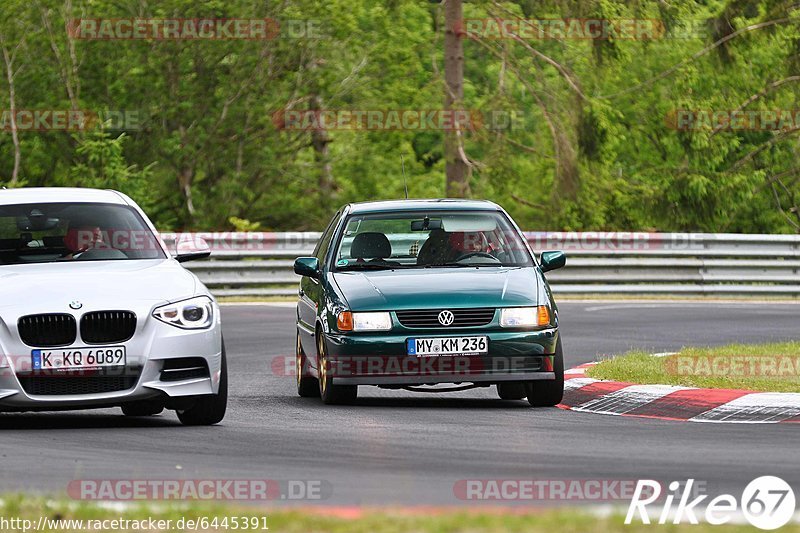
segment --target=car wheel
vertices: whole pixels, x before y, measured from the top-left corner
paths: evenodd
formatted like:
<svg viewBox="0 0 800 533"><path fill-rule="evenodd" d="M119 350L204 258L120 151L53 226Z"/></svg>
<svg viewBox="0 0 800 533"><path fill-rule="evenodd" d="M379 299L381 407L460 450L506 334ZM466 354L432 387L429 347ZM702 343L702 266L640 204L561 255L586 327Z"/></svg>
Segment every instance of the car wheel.
<svg viewBox="0 0 800 533"><path fill-rule="evenodd" d="M298 395L302 397L320 397L320 389L317 378L305 375L305 355L302 349L299 333L298 332L296 343L296 379Z"/></svg>
<svg viewBox="0 0 800 533"><path fill-rule="evenodd" d="M562 348L560 337L557 342L553 365L555 376L555 380L545 380L529 382L527 385L527 397L531 406L537 407L554 406L558 404L562 401L564 388L564 365Z"/></svg>
<svg viewBox="0 0 800 533"><path fill-rule="evenodd" d="M228 377L225 347L223 342L222 348L220 378L219 389L218 394L197 396L194 405L189 409L177 411L178 418L185 425L211 425L219 423L225 416L227 406L228 388Z"/></svg>
<svg viewBox="0 0 800 533"><path fill-rule="evenodd" d="M333 377L330 372L326 346L322 331L318 329L317 334L319 389L320 396L324 404L345 404L354 402L357 397L357 386L352 386L332 385Z"/></svg>
<svg viewBox="0 0 800 533"><path fill-rule="evenodd" d="M497 384L497 391L500 399L507 400L519 400L525 398L527 394L526 386L525 382L504 382Z"/></svg>
<svg viewBox="0 0 800 533"><path fill-rule="evenodd" d="M158 415L164 410L164 406L162 403L153 401L143 401L139 402L131 403L122 406L122 411L125 416L132 417L141 417Z"/></svg>

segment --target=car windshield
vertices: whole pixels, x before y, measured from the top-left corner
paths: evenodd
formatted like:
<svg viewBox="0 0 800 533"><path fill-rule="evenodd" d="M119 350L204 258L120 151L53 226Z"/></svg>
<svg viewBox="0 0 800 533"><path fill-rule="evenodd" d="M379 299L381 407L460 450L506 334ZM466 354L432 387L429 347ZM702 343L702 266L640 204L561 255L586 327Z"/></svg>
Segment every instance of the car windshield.
<svg viewBox="0 0 800 533"><path fill-rule="evenodd" d="M435 212L409 212L385 214L354 215L348 217L334 260L336 270L374 270L398 268L476 267L532 266L531 256L519 233L502 213L489 211L459 212Z"/></svg>
<svg viewBox="0 0 800 533"><path fill-rule="evenodd" d="M0 206L0 265L78 261L151 259L166 258L157 238L137 212L129 206L96 203L43 203Z"/></svg>

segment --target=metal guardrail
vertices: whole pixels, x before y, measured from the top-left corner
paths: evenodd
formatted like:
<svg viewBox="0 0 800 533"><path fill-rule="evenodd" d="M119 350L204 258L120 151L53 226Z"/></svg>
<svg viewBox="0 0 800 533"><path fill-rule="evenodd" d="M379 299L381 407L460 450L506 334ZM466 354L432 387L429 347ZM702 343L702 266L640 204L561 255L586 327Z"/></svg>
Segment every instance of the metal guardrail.
<svg viewBox="0 0 800 533"><path fill-rule="evenodd" d="M534 252L556 249L564 250L568 256L567 267L547 274L555 294L652 295L656 294L695 295L761 295L800 296L800 235L714 234L694 233L570 232L525 232ZM296 256L310 255L320 234L315 232L293 233L224 233L161 234L169 246L177 241L202 237L212 248L211 260L185 263L217 296L273 296L296 295L298 278L291 269Z"/></svg>

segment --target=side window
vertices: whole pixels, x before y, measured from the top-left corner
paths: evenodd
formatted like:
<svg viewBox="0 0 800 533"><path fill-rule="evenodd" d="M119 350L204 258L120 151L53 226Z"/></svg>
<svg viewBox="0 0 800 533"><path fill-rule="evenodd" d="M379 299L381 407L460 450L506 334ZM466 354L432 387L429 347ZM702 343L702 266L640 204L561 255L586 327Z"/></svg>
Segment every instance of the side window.
<svg viewBox="0 0 800 533"><path fill-rule="evenodd" d="M338 212L329 223L321 235L316 244L312 255L319 258L320 254L319 253L323 243L331 230L334 222L338 216Z"/></svg>
<svg viewBox="0 0 800 533"><path fill-rule="evenodd" d="M325 257L329 248L333 234L340 216L341 212L337 212L334 216L318 242L313 255L318 258L322 266L324 263Z"/></svg>

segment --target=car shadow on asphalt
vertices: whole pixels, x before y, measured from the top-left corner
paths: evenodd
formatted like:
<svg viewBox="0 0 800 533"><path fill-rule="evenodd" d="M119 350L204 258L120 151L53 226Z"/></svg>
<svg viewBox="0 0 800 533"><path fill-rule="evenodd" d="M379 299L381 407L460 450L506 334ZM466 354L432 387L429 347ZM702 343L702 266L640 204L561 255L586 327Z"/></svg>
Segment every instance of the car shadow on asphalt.
<svg viewBox="0 0 800 533"><path fill-rule="evenodd" d="M434 397L390 397L358 397L355 402L343 406L335 405L331 406L323 404L318 398L294 398L292 403L309 407L316 407L329 409L336 408L380 407L389 408L411 408L426 409L430 408L463 409L467 408L472 409L533 409L527 401L520 401L485 398L456 398ZM535 410L542 410L542 407Z"/></svg>
<svg viewBox="0 0 800 533"><path fill-rule="evenodd" d="M158 428L181 426L179 421L168 416L132 417L126 417L122 415L104 414L95 414L63 412L44 412L40 413L0 413L0 432L7 430L58 430L81 429Z"/></svg>

